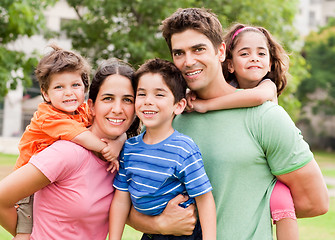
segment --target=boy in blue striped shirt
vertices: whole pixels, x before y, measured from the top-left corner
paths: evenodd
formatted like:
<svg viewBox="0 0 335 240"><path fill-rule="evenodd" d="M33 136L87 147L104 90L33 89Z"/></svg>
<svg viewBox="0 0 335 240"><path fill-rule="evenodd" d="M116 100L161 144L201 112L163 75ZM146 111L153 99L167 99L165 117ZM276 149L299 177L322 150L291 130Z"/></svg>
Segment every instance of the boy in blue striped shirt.
<svg viewBox="0 0 335 240"><path fill-rule="evenodd" d="M180 240L184 239L191 240L195 239L216 240L216 217L214 200L211 192L212 188L204 169L201 153L198 147L191 138L173 129L172 122L175 116L182 113L186 106L186 83L178 69L169 61L158 59L152 59L143 64L135 74L136 92L135 109L138 116L146 128L142 134L127 140L121 153L120 169L114 181L115 192L110 211L110 224L109 239L116 240L121 240L124 227L132 204L137 211L149 215L158 215L163 211L169 201L180 193L187 194L190 199L183 207L187 207L187 203L196 201L200 221L191 236L180 236L143 234L142 240L151 239L159 240L176 239Z"/></svg>

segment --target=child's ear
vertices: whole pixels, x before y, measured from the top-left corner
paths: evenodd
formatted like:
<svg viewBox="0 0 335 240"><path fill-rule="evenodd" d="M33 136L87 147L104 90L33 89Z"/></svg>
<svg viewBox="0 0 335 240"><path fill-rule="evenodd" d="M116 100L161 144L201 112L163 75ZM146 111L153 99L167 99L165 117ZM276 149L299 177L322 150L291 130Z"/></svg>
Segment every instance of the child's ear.
<svg viewBox="0 0 335 240"><path fill-rule="evenodd" d="M179 114L183 113L184 110L187 104L187 102L185 98L182 99L178 102L175 104L175 108L174 113L175 115L179 115Z"/></svg>
<svg viewBox="0 0 335 240"><path fill-rule="evenodd" d="M234 71L234 69L231 59L227 59L226 62L227 60L227 65L229 73L233 73Z"/></svg>
<svg viewBox="0 0 335 240"><path fill-rule="evenodd" d="M48 103L50 103L51 102L49 97L48 96L48 95L45 91L41 90L41 92L45 101Z"/></svg>

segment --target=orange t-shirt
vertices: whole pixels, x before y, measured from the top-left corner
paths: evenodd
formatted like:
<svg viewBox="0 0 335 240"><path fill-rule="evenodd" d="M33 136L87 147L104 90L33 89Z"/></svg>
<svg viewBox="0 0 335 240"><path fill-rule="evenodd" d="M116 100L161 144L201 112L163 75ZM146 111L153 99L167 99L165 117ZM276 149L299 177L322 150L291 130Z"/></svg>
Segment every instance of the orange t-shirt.
<svg viewBox="0 0 335 240"><path fill-rule="evenodd" d="M87 128L91 123L91 117L87 103L82 104L76 111L77 114L73 115L67 114L55 108L51 105L46 103L40 103L38 109L35 113L30 123L23 134L18 146L20 153L15 165L13 169L17 169L28 163L31 157L35 154L43 150L57 140L71 140L81 133L88 130Z"/></svg>

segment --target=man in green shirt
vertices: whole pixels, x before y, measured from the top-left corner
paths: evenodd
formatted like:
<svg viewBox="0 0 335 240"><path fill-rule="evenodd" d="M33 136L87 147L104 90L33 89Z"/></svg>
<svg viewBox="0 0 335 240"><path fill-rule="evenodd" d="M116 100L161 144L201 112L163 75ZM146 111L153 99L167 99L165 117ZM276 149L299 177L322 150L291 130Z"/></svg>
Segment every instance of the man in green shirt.
<svg viewBox="0 0 335 240"><path fill-rule="evenodd" d="M310 217L324 214L328 209L328 193L319 168L315 161L307 143L303 139L299 131L285 111L278 105L267 102L258 107L214 111L203 114L195 112L178 116L174 121L174 127L179 131L193 138L200 148L202 153L206 171L211 181L217 212L217 239L272 239L272 232L269 199L277 177L290 188L298 217ZM222 40L223 34L221 25L215 15L204 9L192 9L180 9L163 21L162 31L172 54L174 63L181 71L190 89L195 92L200 99L211 99L233 93L235 89L226 82L223 74L221 65L225 58L225 45ZM140 230L154 233L158 231L178 235L184 230L186 223L173 225L172 218L177 218L177 208L168 209L154 219L144 219L133 211L130 217L130 224ZM162 226L160 222L169 223Z"/></svg>

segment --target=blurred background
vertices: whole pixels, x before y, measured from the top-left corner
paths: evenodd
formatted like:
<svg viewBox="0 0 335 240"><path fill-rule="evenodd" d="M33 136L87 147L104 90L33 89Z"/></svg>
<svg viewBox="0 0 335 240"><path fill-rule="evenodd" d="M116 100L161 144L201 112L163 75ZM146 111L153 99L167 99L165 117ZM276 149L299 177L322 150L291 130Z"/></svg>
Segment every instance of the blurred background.
<svg viewBox="0 0 335 240"><path fill-rule="evenodd" d="M159 30L160 22L174 12L177 8L194 7L205 7L217 14L224 28L237 22L265 27L272 33L290 55L290 76L288 85L279 99L279 103L290 115L296 124L302 131L304 137L311 147L325 179L331 197L329 212L322 216L299 220L300 240L335 240L335 66L335 0L180 0L176 1L158 0L0 0L0 180L12 171L18 153L17 144L38 105L42 101L38 84L35 79L33 72L41 56L50 50L47 44L54 43L65 49L77 51L89 60L94 70L99 62L104 59L115 57L125 60L136 68L147 59L157 57L171 60L168 48ZM139 239L141 234L128 227L122 239L127 240ZM13 238L0 227L0 239L8 240Z"/></svg>
<svg viewBox="0 0 335 240"><path fill-rule="evenodd" d="M236 22L262 26L268 29L281 43L290 55L290 77L288 85L284 92L279 98L279 104L285 108L300 129L313 150L335 151L335 25L335 0L260 0L256 2L251 0L180 0L176 1L156 0L11 0L0 0L0 152L17 153L16 142L28 124L38 104L42 101L38 85L34 78L33 71L40 57L49 50L48 44L55 43L66 49L73 49L88 58L94 69L101 59L117 57L130 63L136 68L147 59L157 57L171 60L168 48L159 30L160 22L178 8L191 7L205 7L217 14L224 28Z"/></svg>

